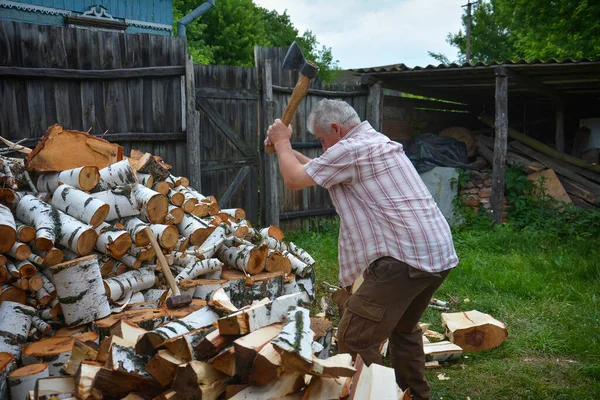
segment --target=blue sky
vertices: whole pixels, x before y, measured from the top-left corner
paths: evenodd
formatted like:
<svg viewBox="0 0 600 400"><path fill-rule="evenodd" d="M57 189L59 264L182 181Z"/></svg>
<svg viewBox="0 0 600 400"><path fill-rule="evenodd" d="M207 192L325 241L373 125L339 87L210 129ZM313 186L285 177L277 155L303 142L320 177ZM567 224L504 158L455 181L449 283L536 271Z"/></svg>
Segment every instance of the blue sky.
<svg viewBox="0 0 600 400"><path fill-rule="evenodd" d="M467 0L269 0L254 0L255 4L270 9L274 9L281 13L287 10L295 26L302 32L307 29L312 30L322 44L332 48L334 57L340 61L340 66L345 69L404 63L410 66L433 64L439 63L427 55L429 51L440 52L446 55L452 61L457 59L457 50L445 42L448 32L457 32L461 27L460 18L463 11L461 7Z"/></svg>

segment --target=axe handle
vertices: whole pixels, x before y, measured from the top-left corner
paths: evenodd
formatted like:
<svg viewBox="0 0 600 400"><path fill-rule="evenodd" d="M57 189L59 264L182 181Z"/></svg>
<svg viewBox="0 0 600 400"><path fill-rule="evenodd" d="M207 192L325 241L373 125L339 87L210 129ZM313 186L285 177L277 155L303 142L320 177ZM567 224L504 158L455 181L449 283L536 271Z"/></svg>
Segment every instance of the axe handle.
<svg viewBox="0 0 600 400"><path fill-rule="evenodd" d="M302 75L298 81L294 89L287 106L285 110L281 119L283 123L287 126L289 126L298 107L300 103L304 98L307 94L311 83L311 79L303 75ZM274 145L268 145L265 150L269 154L275 153L275 149Z"/></svg>

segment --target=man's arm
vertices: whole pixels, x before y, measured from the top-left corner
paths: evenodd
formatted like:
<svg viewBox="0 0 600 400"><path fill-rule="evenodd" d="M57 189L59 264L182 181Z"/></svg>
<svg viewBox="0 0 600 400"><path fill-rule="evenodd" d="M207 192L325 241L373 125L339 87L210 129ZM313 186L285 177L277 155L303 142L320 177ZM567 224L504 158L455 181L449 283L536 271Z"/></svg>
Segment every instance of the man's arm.
<svg viewBox="0 0 600 400"><path fill-rule="evenodd" d="M293 152L297 160L303 165L312 160L309 158L297 151L293 150Z"/></svg>

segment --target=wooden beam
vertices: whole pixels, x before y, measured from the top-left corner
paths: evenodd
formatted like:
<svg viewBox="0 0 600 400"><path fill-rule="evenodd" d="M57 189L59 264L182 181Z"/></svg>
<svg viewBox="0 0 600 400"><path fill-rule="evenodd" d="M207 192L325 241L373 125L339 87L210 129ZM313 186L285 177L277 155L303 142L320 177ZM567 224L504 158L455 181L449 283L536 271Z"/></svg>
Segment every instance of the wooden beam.
<svg viewBox="0 0 600 400"><path fill-rule="evenodd" d="M148 77L157 77L178 76L185 75L186 66L180 66L143 67L135 68L116 69L94 70L68 69L52 68L33 68L0 66L0 76L7 77L9 76L23 78L46 78L76 80L95 80L118 79L128 79Z"/></svg>
<svg viewBox="0 0 600 400"><path fill-rule="evenodd" d="M283 220L293 219L297 218L313 216L333 215L337 214L335 208L327 208L323 209L319 209L305 210L286 212L282 212L280 215L280 219Z"/></svg>
<svg viewBox="0 0 600 400"><path fill-rule="evenodd" d="M186 141L186 132L175 132L171 133L157 132L147 133L149 132L126 132L124 133L112 133L92 135L90 136L101 138L110 142L137 141ZM39 138L28 138L19 144L32 147L37 145Z"/></svg>
<svg viewBox="0 0 600 400"><path fill-rule="evenodd" d="M495 105L495 133L491 199L492 218L497 223L501 223L504 203L504 177L508 135L508 85L505 67L498 67L495 71L496 78Z"/></svg>
<svg viewBox="0 0 600 400"><path fill-rule="evenodd" d="M555 142L555 146L557 151L564 153L565 151L564 123L564 103L562 100L558 100L556 104L556 121Z"/></svg>
<svg viewBox="0 0 600 400"><path fill-rule="evenodd" d="M244 158L224 160L214 161L207 161L201 162L202 172L216 171L225 169L229 169L240 168L246 166L254 166L258 165L258 160L255 156L251 158Z"/></svg>
<svg viewBox="0 0 600 400"><path fill-rule="evenodd" d="M261 212L263 216L263 226L268 226L270 225L279 226L280 218L280 208L278 195L279 193L279 172L277 156L275 154L270 155L265 152L261 142L261 152L264 162L263 176L261 179L263 186L263 192ZM266 126L275 120L274 113L273 89L272 80L272 70L271 59L264 60L263 70L263 103L265 106L264 126L261 133L261 140L265 140L266 130Z"/></svg>
<svg viewBox="0 0 600 400"><path fill-rule="evenodd" d="M516 72L513 68L509 67L505 67L505 70L509 78L520 86L522 86L532 91L546 96L550 98L558 101L561 97L558 91L554 88L543 84L531 78Z"/></svg>
<svg viewBox="0 0 600 400"><path fill-rule="evenodd" d="M308 92L309 95L313 95L327 97L332 97L336 98L341 97L353 97L363 95L368 95L369 92L367 90L349 91L339 91L329 90L313 89L309 89ZM272 85L273 92L286 93L292 94L294 88L275 85Z"/></svg>
<svg viewBox="0 0 600 400"><path fill-rule="evenodd" d="M376 131L381 131L381 123L383 115L383 95L382 86L381 82L378 82L369 87L369 93L367 101L367 119L371 124Z"/></svg>
<svg viewBox="0 0 600 400"><path fill-rule="evenodd" d="M212 98L229 99L252 100L257 100L259 97L257 89L242 89L244 88L229 89L213 87L196 87L196 96L203 98Z"/></svg>
<svg viewBox="0 0 600 400"><path fill-rule="evenodd" d="M188 171L188 177L190 181L190 185L198 191L202 192L201 178L202 144L201 133L199 127L199 116L196 110L196 102L194 68L192 55L188 55L186 61L186 68L185 72L186 78L186 96L187 100L186 113L186 126L187 132L186 139L186 143Z"/></svg>
<svg viewBox="0 0 600 400"><path fill-rule="evenodd" d="M232 197L235 192L241 187L243 182L246 178L251 170L251 166L243 166L238 172L224 194L223 194L219 200L219 206L222 208L227 208Z"/></svg>

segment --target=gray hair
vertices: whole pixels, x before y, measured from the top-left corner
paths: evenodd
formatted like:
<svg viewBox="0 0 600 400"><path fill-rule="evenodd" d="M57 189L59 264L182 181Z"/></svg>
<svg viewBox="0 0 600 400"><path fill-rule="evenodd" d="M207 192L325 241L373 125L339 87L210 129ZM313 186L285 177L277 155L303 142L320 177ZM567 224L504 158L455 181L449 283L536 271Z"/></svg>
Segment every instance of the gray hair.
<svg viewBox="0 0 600 400"><path fill-rule="evenodd" d="M338 123L343 129L349 129L361 123L360 118L354 108L345 101L337 99L331 100L327 99L323 99L316 104L309 116L307 122L307 128L313 135L316 128L324 132L329 133L329 128L332 123Z"/></svg>

